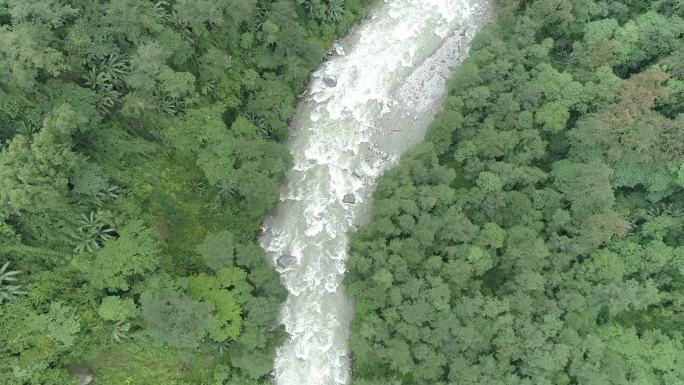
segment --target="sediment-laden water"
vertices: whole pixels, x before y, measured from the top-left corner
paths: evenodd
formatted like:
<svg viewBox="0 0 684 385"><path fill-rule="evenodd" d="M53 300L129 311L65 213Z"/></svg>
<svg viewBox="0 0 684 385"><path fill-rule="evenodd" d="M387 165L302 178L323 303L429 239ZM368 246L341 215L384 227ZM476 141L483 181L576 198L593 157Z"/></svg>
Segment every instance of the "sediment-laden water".
<svg viewBox="0 0 684 385"><path fill-rule="evenodd" d="M290 336L289 340L278 349L275 365L275 384L280 385L328 385L349 383L351 370L347 342L353 309L351 301L344 293L342 285L350 231L367 220L372 192L377 176L397 162L400 154L422 138L429 123L441 105L446 92L446 80L454 66L461 62L476 31L493 16L492 0L386 0L375 3L368 17L339 42L338 54L321 65L298 107L287 145L294 156L294 165L281 192L281 201L276 214L265 222L261 243L278 270L290 294L283 307L281 320Z"/></svg>

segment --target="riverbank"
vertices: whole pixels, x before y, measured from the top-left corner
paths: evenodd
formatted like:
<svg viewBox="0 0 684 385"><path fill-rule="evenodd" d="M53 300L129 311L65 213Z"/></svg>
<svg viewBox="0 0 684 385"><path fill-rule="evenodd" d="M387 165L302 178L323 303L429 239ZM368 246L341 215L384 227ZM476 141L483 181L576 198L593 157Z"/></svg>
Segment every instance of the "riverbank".
<svg viewBox="0 0 684 385"><path fill-rule="evenodd" d="M287 144L293 156L293 169L287 173L287 183L281 191L279 208L273 217L266 220L261 243L279 272L290 294L283 308L282 319L290 338L278 351L275 366L275 383L283 385L343 384L351 381L347 344L352 305L342 290L349 231L360 222L368 210L375 179L388 167L396 163L401 152L419 140L443 99L447 81L436 73L448 78L449 70L461 60L474 33L488 18L488 7L477 7L478 2L448 0L440 1L397 0L379 3L370 12L370 16L339 41L346 55L333 57L314 72L309 91L298 107ZM323 80L334 76L335 84Z"/></svg>
<svg viewBox="0 0 684 385"><path fill-rule="evenodd" d="M98 385L264 384L272 367L274 351L285 335L276 318L286 293L255 240L264 217L276 204L278 190L290 159L284 145L298 90L324 55L326 46L364 14L366 0L324 1L189 1L107 0L95 2L43 2L27 11L23 2L2 5L0 14L0 54L0 203L0 279L0 384L63 383L91 380Z"/></svg>

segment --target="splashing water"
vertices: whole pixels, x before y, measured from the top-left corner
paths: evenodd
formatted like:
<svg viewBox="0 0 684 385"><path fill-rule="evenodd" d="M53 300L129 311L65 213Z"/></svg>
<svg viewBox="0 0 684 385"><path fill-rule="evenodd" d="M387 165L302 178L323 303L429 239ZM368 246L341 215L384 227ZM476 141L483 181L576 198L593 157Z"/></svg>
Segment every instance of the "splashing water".
<svg viewBox="0 0 684 385"><path fill-rule="evenodd" d="M371 9L370 17L351 31L341 42L341 54L324 63L314 74L310 88L298 107L287 145L294 156L294 167L288 174L276 214L265 221L261 243L278 270L290 294L282 310L281 320L290 336L289 340L278 349L275 365L275 382L279 385L321 385L348 384L352 378L347 342L353 307L350 299L345 296L342 285L350 231L367 220L371 195L377 178L386 169L397 162L400 154L422 138L428 125L445 97L446 81L453 67L462 61L474 34L493 14L492 0L384 0Z"/></svg>

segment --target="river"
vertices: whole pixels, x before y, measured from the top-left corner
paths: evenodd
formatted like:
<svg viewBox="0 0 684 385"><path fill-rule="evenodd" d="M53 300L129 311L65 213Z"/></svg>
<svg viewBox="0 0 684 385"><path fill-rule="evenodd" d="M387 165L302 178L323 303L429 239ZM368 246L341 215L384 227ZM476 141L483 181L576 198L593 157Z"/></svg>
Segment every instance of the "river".
<svg viewBox="0 0 684 385"><path fill-rule="evenodd" d="M377 176L397 162L401 153L421 140L429 124L445 98L446 82L454 67L465 57L474 34L493 17L493 0L386 0L377 2L371 7L368 17L356 26L339 42L338 53L325 62L313 73L310 85L298 106L287 143L295 161L281 192L280 203L274 215L265 221L261 243L280 275L290 294L282 309L281 320L291 338L277 350L275 365L275 384L280 385L325 385L348 384L351 380L350 357L347 344L354 303L344 294L343 283L350 231L368 220L372 194Z"/></svg>

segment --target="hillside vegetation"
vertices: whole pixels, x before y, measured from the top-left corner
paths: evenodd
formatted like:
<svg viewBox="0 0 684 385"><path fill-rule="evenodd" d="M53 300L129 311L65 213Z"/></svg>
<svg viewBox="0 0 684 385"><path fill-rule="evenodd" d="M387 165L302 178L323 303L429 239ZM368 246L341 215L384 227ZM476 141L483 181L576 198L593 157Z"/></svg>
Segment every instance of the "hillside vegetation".
<svg viewBox="0 0 684 385"><path fill-rule="evenodd" d="M399 166L382 177L376 190L373 220L355 235L352 246L346 287L357 303L351 345L356 366L354 384L460 385L674 385L684 383L684 73L684 3L680 0L501 0L496 22L478 35L467 61L454 73L446 106L433 124L424 142L404 156Z"/></svg>
<svg viewBox="0 0 684 385"><path fill-rule="evenodd" d="M362 15L367 0L0 0L0 382L4 385L62 385L75 383L72 372L84 378L91 374L98 385L267 384L275 348L285 336L276 315L286 293L255 240L261 221L277 200L277 189L291 160L283 144L297 95L333 40Z"/></svg>

